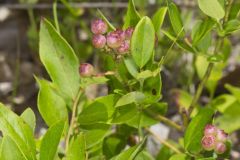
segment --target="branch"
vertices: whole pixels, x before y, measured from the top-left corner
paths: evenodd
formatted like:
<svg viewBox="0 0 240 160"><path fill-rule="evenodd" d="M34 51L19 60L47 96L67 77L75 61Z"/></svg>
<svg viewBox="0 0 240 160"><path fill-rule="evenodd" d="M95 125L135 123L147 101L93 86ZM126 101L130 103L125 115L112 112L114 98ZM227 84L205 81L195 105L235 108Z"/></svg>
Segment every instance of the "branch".
<svg viewBox="0 0 240 160"><path fill-rule="evenodd" d="M178 154L179 154L183 153L177 148L168 142L163 139L153 132L148 128L145 128L147 132L148 132L153 136L161 143L164 145Z"/></svg>
<svg viewBox="0 0 240 160"><path fill-rule="evenodd" d="M182 126L179 125L173 121L161 115L153 113L154 112L148 111L147 110L144 112L148 112L146 113L151 115L149 116L151 116L155 119L160 121L176 129L177 129L177 130L182 132L183 130Z"/></svg>

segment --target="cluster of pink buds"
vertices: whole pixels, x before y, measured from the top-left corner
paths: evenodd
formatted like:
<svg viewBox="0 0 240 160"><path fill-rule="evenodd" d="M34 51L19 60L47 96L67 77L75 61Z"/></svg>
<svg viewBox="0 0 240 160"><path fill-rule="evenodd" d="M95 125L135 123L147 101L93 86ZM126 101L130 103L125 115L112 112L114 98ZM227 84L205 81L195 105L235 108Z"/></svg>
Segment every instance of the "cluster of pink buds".
<svg viewBox="0 0 240 160"><path fill-rule="evenodd" d="M201 142L204 149L208 151L214 150L217 154L223 154L226 150L226 143L228 136L228 134L223 131L224 130L218 129L216 126L209 124L205 126L204 133L204 137L203 137Z"/></svg>
<svg viewBox="0 0 240 160"><path fill-rule="evenodd" d="M92 21L91 26L91 30L93 34L92 43L94 47L100 49L104 48L107 50L112 50L116 53L120 55L123 55L130 52L130 42L134 29L135 28L130 27L125 30L119 29L117 29L106 34L108 27L107 25L103 20L99 19L97 20Z"/></svg>

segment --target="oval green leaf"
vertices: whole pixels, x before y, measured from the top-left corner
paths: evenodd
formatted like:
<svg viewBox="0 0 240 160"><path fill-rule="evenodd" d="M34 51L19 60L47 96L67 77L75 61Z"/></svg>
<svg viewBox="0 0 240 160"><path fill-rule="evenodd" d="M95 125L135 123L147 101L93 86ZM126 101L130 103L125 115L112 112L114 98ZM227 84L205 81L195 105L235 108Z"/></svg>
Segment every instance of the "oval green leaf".
<svg viewBox="0 0 240 160"><path fill-rule="evenodd" d="M79 89L80 76L79 73L79 62L73 50L70 46L66 41L46 19L45 19L41 21L40 34L40 48L39 52L40 54L40 58L45 67L53 82L61 92L63 96L67 101L67 102L71 104L73 97L74 99Z"/></svg>
<svg viewBox="0 0 240 160"><path fill-rule="evenodd" d="M172 157L171 156L169 160L187 160L187 155L185 154L178 154L174 155Z"/></svg>
<svg viewBox="0 0 240 160"><path fill-rule="evenodd" d="M27 108L21 115L21 117L32 129L32 130L34 134L36 123L36 118L34 113L32 109L31 108Z"/></svg>
<svg viewBox="0 0 240 160"><path fill-rule="evenodd" d="M146 138L144 138L139 144L124 151L117 156L114 157L110 160L134 160L139 153L143 150L143 148Z"/></svg>
<svg viewBox="0 0 240 160"><path fill-rule="evenodd" d="M88 159L86 157L86 145L85 138L83 133L81 133L79 134L71 140L67 153L66 158L66 160L84 160Z"/></svg>
<svg viewBox="0 0 240 160"><path fill-rule="evenodd" d="M3 160L27 160L26 158L21 152L16 144L11 138L12 137L6 136L4 136L2 140L1 146L0 159Z"/></svg>
<svg viewBox="0 0 240 160"><path fill-rule="evenodd" d="M21 118L14 113L2 104L0 102L0 131L2 132L3 136L8 136L14 141L17 146L19 150L25 158L27 160L36 160L36 151L34 137L33 132L29 125Z"/></svg>
<svg viewBox="0 0 240 160"><path fill-rule="evenodd" d="M52 83L43 79L38 79L36 78L38 83L40 87L40 90L38 96L38 108L41 115L48 126L50 126L61 120L65 120L65 122L68 118L68 112L67 110L65 101L55 92L54 87Z"/></svg>
<svg viewBox="0 0 240 160"><path fill-rule="evenodd" d="M44 136L41 143L40 150L40 159L38 160L54 160L60 140L64 130L64 126L65 122L64 121L60 121L50 127Z"/></svg>
<svg viewBox="0 0 240 160"><path fill-rule="evenodd" d="M133 58L136 64L141 68L145 66L147 62L151 59L153 52L155 41L155 32L154 27L149 17L143 17L139 22L136 27L132 37L131 44L131 50Z"/></svg>
<svg viewBox="0 0 240 160"><path fill-rule="evenodd" d="M140 16L136 9L134 4L134 0L129 0L128 7L128 9L124 20L124 24L123 28L125 29L131 26L132 27L136 26L136 25L140 19Z"/></svg>
<svg viewBox="0 0 240 160"><path fill-rule="evenodd" d="M198 4L200 9L207 15L217 20L218 21L224 17L225 13L225 12L222 6L219 2L218 0L198 0Z"/></svg>
<svg viewBox="0 0 240 160"><path fill-rule="evenodd" d="M168 8L166 7L162 7L153 15L152 20L155 30L158 35L160 35L160 30L162 26L163 22L165 18L166 12L167 14L167 10Z"/></svg>
<svg viewBox="0 0 240 160"><path fill-rule="evenodd" d="M173 30L174 30L175 34L181 37L184 36L184 33L182 20L180 15L181 15L177 7L174 3L170 3L168 6L168 10L169 16L172 26Z"/></svg>

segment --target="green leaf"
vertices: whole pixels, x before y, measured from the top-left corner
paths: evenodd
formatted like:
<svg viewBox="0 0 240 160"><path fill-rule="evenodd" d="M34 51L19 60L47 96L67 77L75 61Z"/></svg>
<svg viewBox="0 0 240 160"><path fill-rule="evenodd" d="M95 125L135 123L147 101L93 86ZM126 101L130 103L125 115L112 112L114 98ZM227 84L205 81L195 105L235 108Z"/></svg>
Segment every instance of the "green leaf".
<svg viewBox="0 0 240 160"><path fill-rule="evenodd" d="M136 78L139 80L144 80L148 78L153 77L153 72L149 70L144 70L146 71L143 71L137 74Z"/></svg>
<svg viewBox="0 0 240 160"><path fill-rule="evenodd" d="M225 88L229 91L240 101L240 88L232 86L233 85L227 84L226 83Z"/></svg>
<svg viewBox="0 0 240 160"><path fill-rule="evenodd" d="M137 91L133 92L131 92L121 97L117 102L115 106L116 107L122 106L133 103L142 103L144 101L145 97L146 96L142 93Z"/></svg>
<svg viewBox="0 0 240 160"><path fill-rule="evenodd" d="M154 159L151 154L146 151L143 151L139 153L135 159L136 160L154 160Z"/></svg>
<svg viewBox="0 0 240 160"><path fill-rule="evenodd" d="M202 147L201 146L201 140L203 136L203 132L205 125L211 123L213 114L214 114L214 110L210 108L204 108L199 111L199 112L192 120L186 130L184 138L184 146L187 151L191 153L195 153L195 154L201 151Z"/></svg>
<svg viewBox="0 0 240 160"><path fill-rule="evenodd" d="M162 8L158 9L158 11L153 15L152 20L155 30L158 35L160 35L160 30L164 21L166 13L167 13L168 8L166 7L160 7Z"/></svg>
<svg viewBox="0 0 240 160"><path fill-rule="evenodd" d="M147 104L151 104L152 103L157 102L161 99L162 95L161 96L162 85L162 81L160 73L158 73L158 74L152 77L150 77L146 79L145 78L143 89L144 93L146 97L145 103Z"/></svg>
<svg viewBox="0 0 240 160"><path fill-rule="evenodd" d="M31 108L27 108L21 115L21 117L32 129L32 130L34 134L36 123L36 118L34 113L32 109Z"/></svg>
<svg viewBox="0 0 240 160"><path fill-rule="evenodd" d="M187 155L185 154L178 154L174 155L172 157L171 156L169 160L187 160Z"/></svg>
<svg viewBox="0 0 240 160"><path fill-rule="evenodd" d="M193 40L192 44L196 46L212 29L214 27L215 23L213 20L209 19L202 21L198 21L195 25L193 29L192 34L191 36Z"/></svg>
<svg viewBox="0 0 240 160"><path fill-rule="evenodd" d="M210 106L211 106L215 109L216 109L221 113L232 113L236 112L239 107L239 111L240 111L239 104L239 102L236 97L233 96L228 94L223 94L219 96L213 100L210 104ZM238 114L240 113L235 113ZM234 109L235 108L237 109ZM234 112L231 112L232 111Z"/></svg>
<svg viewBox="0 0 240 160"><path fill-rule="evenodd" d="M14 113L2 104L0 102L0 131L2 132L3 136L8 136L14 141L17 146L19 151L21 151L21 152L23 156L26 160L36 160L36 153L34 137L33 132L29 125L21 118Z"/></svg>
<svg viewBox="0 0 240 160"><path fill-rule="evenodd" d="M136 27L131 40L131 50L133 58L136 64L141 68L145 66L147 62L151 59L153 52L155 41L155 34L154 27L151 21L148 17L143 17L139 22Z"/></svg>
<svg viewBox="0 0 240 160"><path fill-rule="evenodd" d="M168 11L170 20L174 31L176 35L179 35L180 33L180 37L183 37L185 33L184 32L183 27L184 29L183 24L181 18L181 16L179 15L181 15L176 5L172 2L173 3L168 4Z"/></svg>
<svg viewBox="0 0 240 160"><path fill-rule="evenodd" d="M36 78L37 81L39 85L40 89L38 96L38 108L41 115L48 126L50 126L61 120L63 120L67 121L68 117L68 112L67 110L65 101L56 93L56 89L52 83L45 80Z"/></svg>
<svg viewBox="0 0 240 160"><path fill-rule="evenodd" d="M134 160L137 155L142 151L146 138L144 138L139 144L124 151L120 154L117 156L112 158L111 160Z"/></svg>
<svg viewBox="0 0 240 160"><path fill-rule="evenodd" d="M153 112L157 114L164 114L166 110L166 104L154 104L151 106L145 109L143 109L143 112L140 112L136 105L132 104L127 105L123 106L122 106L117 109L111 122L111 123L116 124L127 124L135 128L142 127L150 126L159 122L159 121L154 119L156 118L151 114L149 114L149 112Z"/></svg>
<svg viewBox="0 0 240 160"><path fill-rule="evenodd" d="M10 139L12 138L8 136L4 136L2 140L1 146L0 159L3 160L27 160L25 156L23 155L14 141L14 140Z"/></svg>
<svg viewBox="0 0 240 160"><path fill-rule="evenodd" d="M125 58L124 61L126 67L128 71L132 76L136 78L137 74L138 74L138 70L137 66L132 58L128 57L129 58Z"/></svg>
<svg viewBox="0 0 240 160"><path fill-rule="evenodd" d="M156 160L169 160L169 159L173 153L173 151L167 147L166 146L162 146L159 152L156 157Z"/></svg>
<svg viewBox="0 0 240 160"><path fill-rule="evenodd" d="M218 0L198 0L198 4L200 9L207 15L217 20L218 21L224 17L225 13L224 9L223 8L219 2Z"/></svg>
<svg viewBox="0 0 240 160"><path fill-rule="evenodd" d="M225 35L227 35L239 30L240 30L240 20L236 19L235 19L228 21L224 26L224 31Z"/></svg>
<svg viewBox="0 0 240 160"><path fill-rule="evenodd" d="M112 116L115 110L115 108L114 106L118 98L118 96L112 94L110 95L98 98L92 103L90 104L85 108L83 110L78 117L78 120L80 124L89 124L101 122L107 122Z"/></svg>
<svg viewBox="0 0 240 160"><path fill-rule="evenodd" d="M80 76L79 73L79 63L77 58L73 50L70 46L66 41L46 19L45 19L41 21L40 34L40 58L45 67L47 71L54 83L61 92L64 97L67 101L67 102L71 104L73 97L74 99L79 89Z"/></svg>
<svg viewBox="0 0 240 160"><path fill-rule="evenodd" d="M229 14L229 20L231 20L239 17L240 13L240 3L237 1L235 1L232 6Z"/></svg>
<svg viewBox="0 0 240 160"><path fill-rule="evenodd" d="M128 9L124 20L124 24L123 28L125 29L129 27L135 27L138 22L141 18L135 7L134 2L134 0L129 0L128 7Z"/></svg>
<svg viewBox="0 0 240 160"><path fill-rule="evenodd" d="M86 148L88 149L98 144L103 141L103 140L109 133L110 125L100 123L96 123L94 124L86 125L82 125L80 126L80 130L84 133L86 142Z"/></svg>
<svg viewBox="0 0 240 160"><path fill-rule="evenodd" d="M101 77L86 77L82 79L81 80L81 86L82 88L86 88L88 86L95 84L102 84L106 83L109 79L104 76L99 76Z"/></svg>
<svg viewBox="0 0 240 160"><path fill-rule="evenodd" d="M225 130L226 132L231 133L235 131L240 129L240 120L239 116L240 112L240 95L240 89L236 87L229 85L224 86L233 94L231 95L225 94L218 97L214 99L212 103L210 104L220 112L222 113L222 115L216 118L214 122L220 128Z"/></svg>
<svg viewBox="0 0 240 160"><path fill-rule="evenodd" d="M232 44L230 40L226 38L225 38L222 46L221 53L223 54L221 54L223 57L223 61L226 62L229 58L230 55L232 51Z"/></svg>
<svg viewBox="0 0 240 160"><path fill-rule="evenodd" d="M235 131L240 129L240 121L239 112L238 115L235 115L225 114L216 118L214 122L217 126L225 131L225 132L230 133L231 133Z"/></svg>
<svg viewBox="0 0 240 160"><path fill-rule="evenodd" d="M138 116L139 118L139 115L136 105L132 104L127 104L129 105L125 105L121 107L120 107L117 109L115 114L114 115L113 119L111 123L116 124L120 124L124 123L126 124L132 119L136 117L134 116Z"/></svg>
<svg viewBox="0 0 240 160"><path fill-rule="evenodd" d="M84 160L88 159L86 157L86 145L85 138L83 133L81 133L79 134L71 140L69 146L66 157L66 160Z"/></svg>
<svg viewBox="0 0 240 160"><path fill-rule="evenodd" d="M39 160L54 160L61 137L64 131L64 127L65 123L64 121L59 121L50 127L44 136L41 143L40 150L40 156Z"/></svg>
<svg viewBox="0 0 240 160"><path fill-rule="evenodd" d="M205 73L207 69L207 67L209 63L206 59L205 57L201 56L197 56L195 61L195 65L198 77L201 79L203 78Z"/></svg>
<svg viewBox="0 0 240 160"><path fill-rule="evenodd" d="M126 141L124 137L123 138L119 136L110 136L106 138L103 143L103 153L106 157L106 159L109 159L116 155L117 155L124 149L126 145Z"/></svg>

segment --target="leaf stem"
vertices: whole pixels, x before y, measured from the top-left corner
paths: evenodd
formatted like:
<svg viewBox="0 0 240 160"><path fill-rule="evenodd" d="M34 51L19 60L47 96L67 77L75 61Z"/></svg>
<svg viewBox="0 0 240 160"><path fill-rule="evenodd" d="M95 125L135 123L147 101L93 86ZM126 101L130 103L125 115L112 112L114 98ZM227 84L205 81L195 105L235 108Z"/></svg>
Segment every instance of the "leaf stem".
<svg viewBox="0 0 240 160"><path fill-rule="evenodd" d="M65 144L66 144L65 151L67 152L69 144L70 138L72 134L74 128L74 124L76 119L75 120L76 116L75 118L77 111L77 107L79 103L80 98L82 93L82 89L80 88L78 92L76 97L73 102L72 112L70 124L66 139Z"/></svg>
<svg viewBox="0 0 240 160"><path fill-rule="evenodd" d="M151 134L153 136L161 143L167 147L175 152L175 153L180 154L182 153L180 150L168 142L163 139L159 136L153 132L148 128L145 128L145 130Z"/></svg>

